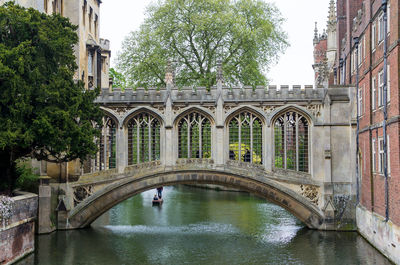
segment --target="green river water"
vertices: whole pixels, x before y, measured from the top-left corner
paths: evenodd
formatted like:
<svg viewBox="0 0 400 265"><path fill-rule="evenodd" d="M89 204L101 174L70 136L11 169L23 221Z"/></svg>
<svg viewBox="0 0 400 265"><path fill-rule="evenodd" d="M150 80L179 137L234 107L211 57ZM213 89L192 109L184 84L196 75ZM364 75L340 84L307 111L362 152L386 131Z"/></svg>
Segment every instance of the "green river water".
<svg viewBox="0 0 400 265"><path fill-rule="evenodd" d="M37 237L37 246L35 254L26 258L19 264L63 264L67 265L76 264L241 264L336 264L340 265L359 264L390 264L383 256L355 232L324 232L309 230L293 216L285 210L264 200L245 193L207 190L183 186L164 187L164 204L160 207L152 207L151 200L155 191L148 191L124 201L110 210L93 223L91 228L71 231L61 231Z"/></svg>

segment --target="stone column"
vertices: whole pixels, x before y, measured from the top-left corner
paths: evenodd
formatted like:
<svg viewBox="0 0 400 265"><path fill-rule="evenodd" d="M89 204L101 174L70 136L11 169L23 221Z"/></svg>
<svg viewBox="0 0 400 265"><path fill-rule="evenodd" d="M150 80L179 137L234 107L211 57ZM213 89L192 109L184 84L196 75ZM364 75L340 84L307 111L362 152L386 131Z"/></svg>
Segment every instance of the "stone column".
<svg viewBox="0 0 400 265"><path fill-rule="evenodd" d="M274 154L273 149L274 142L272 137L273 135L272 130L272 126L270 125L271 126L266 126L266 128L264 132L263 144L264 146L263 162L267 171L272 171L274 158L273 155Z"/></svg>
<svg viewBox="0 0 400 265"><path fill-rule="evenodd" d="M222 68L222 64L220 60L218 60L217 65L217 88L216 111L216 129L215 138L213 143L214 145L213 150L214 148L214 160L216 165L224 166L225 159L224 155L229 152L226 149L224 138L225 127L224 124L225 120L224 119L224 111L223 88L223 81Z"/></svg>
<svg viewBox="0 0 400 265"><path fill-rule="evenodd" d="M173 135L172 112L172 103L170 89L171 89L169 85L167 83L167 90L168 88L167 95L167 99L165 109L165 135L163 147L162 147L164 151L164 157L165 165L168 166L173 166L175 163L175 155L174 148L175 148Z"/></svg>
<svg viewBox="0 0 400 265"><path fill-rule="evenodd" d="M119 124L117 130L117 136L116 134L117 141L117 152L116 167L118 171L118 173L123 173L125 168L127 165L127 154L125 146L126 147L127 146L125 141L126 139L125 135L125 131L121 124Z"/></svg>
<svg viewBox="0 0 400 265"><path fill-rule="evenodd" d="M56 228L55 229L55 224L52 223L50 218L52 210L51 209L51 187L49 184L50 177L46 176L41 176L40 179L39 192L39 196L38 219L38 234L44 234L53 232Z"/></svg>

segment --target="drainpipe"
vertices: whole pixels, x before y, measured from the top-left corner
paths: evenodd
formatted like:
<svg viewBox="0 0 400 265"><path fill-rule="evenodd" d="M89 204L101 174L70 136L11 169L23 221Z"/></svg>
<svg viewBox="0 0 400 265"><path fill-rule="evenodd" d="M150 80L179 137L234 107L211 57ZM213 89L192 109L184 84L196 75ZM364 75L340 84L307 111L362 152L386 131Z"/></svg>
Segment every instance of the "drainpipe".
<svg viewBox="0 0 400 265"><path fill-rule="evenodd" d="M383 94L384 106L383 110L384 114L383 127L383 138L384 160L384 169L385 191L385 221L389 221L389 196L388 181L388 177L387 144L387 121L388 117L387 110L387 40L387 26L388 28L387 21L387 0L382 0L382 4L381 8L383 12L384 34L384 79Z"/></svg>
<svg viewBox="0 0 400 265"><path fill-rule="evenodd" d="M357 123L356 134L356 202L358 206L360 200L359 181L359 114L360 116L359 109L359 68L358 55L359 51L358 48L359 42L359 38L354 36L353 40L356 51L355 61L356 67L356 119Z"/></svg>

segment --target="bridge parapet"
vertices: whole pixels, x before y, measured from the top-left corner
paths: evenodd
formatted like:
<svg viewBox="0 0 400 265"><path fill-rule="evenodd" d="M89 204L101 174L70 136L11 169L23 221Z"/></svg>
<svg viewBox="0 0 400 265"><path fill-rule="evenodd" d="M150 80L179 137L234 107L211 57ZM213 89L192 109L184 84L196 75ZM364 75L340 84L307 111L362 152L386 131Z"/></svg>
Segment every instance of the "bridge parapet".
<svg viewBox="0 0 400 265"><path fill-rule="evenodd" d="M326 89L321 87L316 88L307 85L305 86L295 85L291 86L285 85L278 86L274 85L268 86L258 86L255 88L247 86L241 87L222 87L222 96L224 101L242 101L246 102L273 101L322 101L324 98ZM142 102L161 103L165 102L168 96L168 92L166 89L150 88L146 89L142 88L138 88L134 89L130 88L123 90L119 88L115 88L111 91L107 88L103 88L101 94L97 100L98 103L107 103ZM208 91L205 87L184 87L179 89L172 89L170 95L173 102L216 102L220 94L215 86Z"/></svg>

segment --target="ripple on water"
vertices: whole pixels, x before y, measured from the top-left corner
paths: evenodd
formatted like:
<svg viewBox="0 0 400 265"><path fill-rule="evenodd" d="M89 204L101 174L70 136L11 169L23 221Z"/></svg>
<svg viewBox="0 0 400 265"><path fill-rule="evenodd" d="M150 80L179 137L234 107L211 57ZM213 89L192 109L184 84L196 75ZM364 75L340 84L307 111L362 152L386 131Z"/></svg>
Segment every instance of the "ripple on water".
<svg viewBox="0 0 400 265"><path fill-rule="evenodd" d="M156 226L136 225L132 226L128 225L107 225L97 229L105 229L115 234L121 235L128 236L136 234L148 234L167 235L171 234L176 235L182 235L211 234L232 235L240 233L237 228L230 224L208 223L198 223L196 224L192 224L185 226Z"/></svg>

